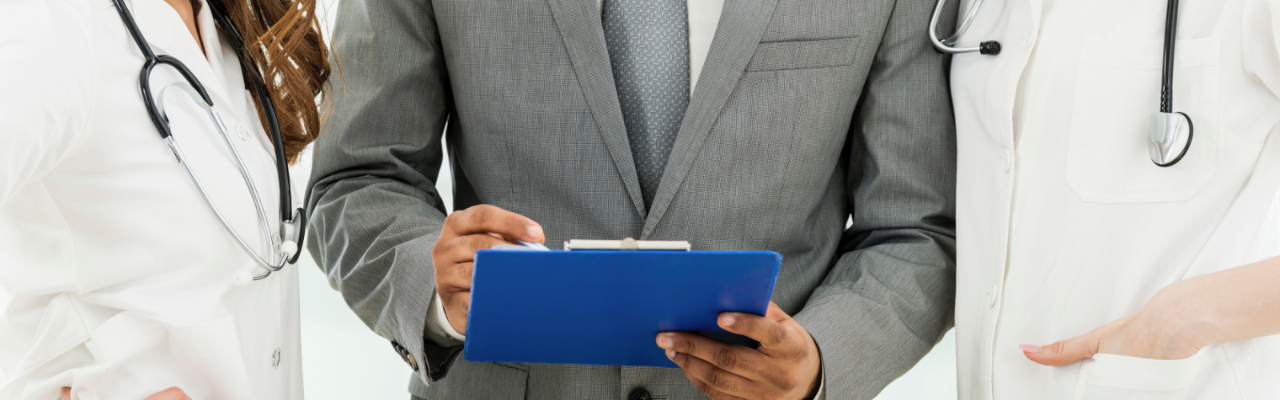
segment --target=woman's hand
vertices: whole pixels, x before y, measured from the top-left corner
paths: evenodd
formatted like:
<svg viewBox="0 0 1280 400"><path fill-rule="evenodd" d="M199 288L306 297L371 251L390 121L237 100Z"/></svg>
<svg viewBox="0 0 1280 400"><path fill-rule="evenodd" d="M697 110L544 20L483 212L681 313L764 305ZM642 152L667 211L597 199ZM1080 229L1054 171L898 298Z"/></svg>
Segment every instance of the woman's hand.
<svg viewBox="0 0 1280 400"><path fill-rule="evenodd" d="M1163 360L1177 360L1192 356L1201 348L1213 342L1207 338L1212 330L1208 319L1198 317L1205 307L1186 301L1195 295L1176 284L1161 291L1137 312L1096 329L1082 336L1042 346L1034 345L1019 345L1027 358L1037 363L1050 366L1060 366L1091 357L1100 353Z"/></svg>
<svg viewBox="0 0 1280 400"><path fill-rule="evenodd" d="M147 397L143 400L191 400L191 398L185 394L182 390L176 387L171 387ZM61 393L61 400L70 400L71 396L71 391L69 387L63 387Z"/></svg>
<svg viewBox="0 0 1280 400"><path fill-rule="evenodd" d="M171 387L162 391L149 396L145 400L191 400L191 398L185 394L182 390L176 387Z"/></svg>

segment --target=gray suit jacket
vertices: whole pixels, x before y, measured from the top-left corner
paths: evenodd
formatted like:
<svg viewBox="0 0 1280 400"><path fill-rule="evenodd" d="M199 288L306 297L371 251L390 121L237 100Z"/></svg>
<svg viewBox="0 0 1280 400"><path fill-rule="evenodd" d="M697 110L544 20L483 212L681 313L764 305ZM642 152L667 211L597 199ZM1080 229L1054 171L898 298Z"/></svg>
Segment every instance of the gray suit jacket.
<svg viewBox="0 0 1280 400"><path fill-rule="evenodd" d="M447 150L455 180L455 208L491 203L541 222L552 249L571 238L621 238L690 240L696 249L769 249L785 256L772 300L806 327L821 349L829 399L870 398L919 361L952 325L954 285L955 137L945 68L948 58L931 49L925 29L935 0L729 0L651 209L645 210L615 88L596 0L342 0L332 53L340 68L330 92L334 108L316 148L309 204L312 213L308 247L354 312L419 366L410 392L425 399L616 399L641 386L660 399L703 398L677 369L535 364L472 363L457 357L459 349L423 330L434 287L431 251L446 215L434 183Z"/></svg>

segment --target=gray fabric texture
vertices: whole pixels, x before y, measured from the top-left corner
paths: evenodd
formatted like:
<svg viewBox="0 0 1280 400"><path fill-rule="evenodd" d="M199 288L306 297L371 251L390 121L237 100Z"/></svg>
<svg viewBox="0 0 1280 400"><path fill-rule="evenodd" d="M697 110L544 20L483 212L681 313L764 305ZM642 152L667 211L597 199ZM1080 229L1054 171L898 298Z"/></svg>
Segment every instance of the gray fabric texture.
<svg viewBox="0 0 1280 400"><path fill-rule="evenodd" d="M621 399L638 386L661 399L705 398L677 369L537 364L469 363L422 329L434 287L431 250L446 215L435 185L444 150L450 151L457 209L490 203L541 222L553 249L571 238L689 239L696 250L768 249L785 256L772 299L810 332L821 348L829 399L868 399L915 364L952 325L954 293L955 136L945 68L949 58L932 50L926 33L933 0L726 0L716 36L649 207L645 206L597 4L587 0L343 0L339 5L333 57L341 69L332 82L332 113L317 144L308 204L313 213L307 246L354 312L376 333L403 346L422 366L410 381L410 393L424 399Z"/></svg>
<svg viewBox="0 0 1280 400"><path fill-rule="evenodd" d="M616 88L646 207L651 205L688 104L690 91L689 34L687 4L685 0L607 0L603 2L602 23Z"/></svg>

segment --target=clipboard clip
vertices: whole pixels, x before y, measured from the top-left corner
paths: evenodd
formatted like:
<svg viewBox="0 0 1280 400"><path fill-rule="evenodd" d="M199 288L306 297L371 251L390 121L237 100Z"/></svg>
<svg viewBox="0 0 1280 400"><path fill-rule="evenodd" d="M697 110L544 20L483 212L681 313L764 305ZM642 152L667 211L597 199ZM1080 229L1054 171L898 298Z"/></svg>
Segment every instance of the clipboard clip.
<svg viewBox="0 0 1280 400"><path fill-rule="evenodd" d="M691 251L691 244L687 241L656 241L636 240L629 237L622 240L595 240L573 239L564 242L564 250L676 250Z"/></svg>

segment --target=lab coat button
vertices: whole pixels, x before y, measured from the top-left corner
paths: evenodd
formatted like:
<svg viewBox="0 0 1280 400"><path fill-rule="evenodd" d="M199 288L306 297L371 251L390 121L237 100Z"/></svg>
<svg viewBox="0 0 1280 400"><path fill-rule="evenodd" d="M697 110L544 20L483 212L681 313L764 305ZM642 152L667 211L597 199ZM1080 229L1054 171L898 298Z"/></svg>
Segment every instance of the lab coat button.
<svg viewBox="0 0 1280 400"><path fill-rule="evenodd" d="M1029 50L1032 48L1035 42L1035 35L1031 33L1027 33L1029 34L1024 35L1023 44L1024 49Z"/></svg>
<svg viewBox="0 0 1280 400"><path fill-rule="evenodd" d="M994 306L997 300L999 292L999 285L994 285L987 293L988 300L989 306Z"/></svg>
<svg viewBox="0 0 1280 400"><path fill-rule="evenodd" d="M243 140L247 140L249 137L249 132L247 128L243 125L238 125L237 134L239 138Z"/></svg>
<svg viewBox="0 0 1280 400"><path fill-rule="evenodd" d="M1003 166L1004 172L1009 172L1012 167L1013 156L1012 151L1006 150L1001 155L1001 159Z"/></svg>

